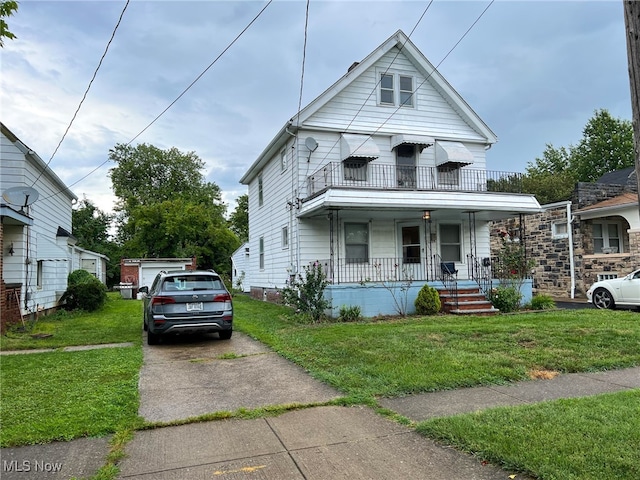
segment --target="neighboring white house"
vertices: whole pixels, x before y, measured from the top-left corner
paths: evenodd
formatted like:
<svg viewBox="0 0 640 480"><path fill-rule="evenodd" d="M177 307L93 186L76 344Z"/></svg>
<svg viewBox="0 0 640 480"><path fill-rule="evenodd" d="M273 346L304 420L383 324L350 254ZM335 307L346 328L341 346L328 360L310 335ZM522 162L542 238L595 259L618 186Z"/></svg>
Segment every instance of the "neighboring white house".
<svg viewBox="0 0 640 480"><path fill-rule="evenodd" d="M443 262L453 262L460 281L475 282L484 260L490 258L489 221L539 211L541 207L532 195L495 191L506 182L512 187L517 174L487 171L486 152L497 140L495 135L402 31L398 31L362 61L353 64L341 78L284 125L240 180L248 186L250 257L246 276L253 296L261 298L285 286L291 275L302 272L304 267L316 261L323 265L331 284L325 292L335 314L342 305L360 305L364 316L396 313L388 287L391 280L409 280L413 289L441 279ZM409 312L417 290L411 292Z"/></svg>
<svg viewBox="0 0 640 480"><path fill-rule="evenodd" d="M0 208L1 227L0 232L1 257L0 280L2 304L2 325L13 320L10 316L23 316L55 308L67 287L67 275L75 269L90 265L85 260L96 262L92 272L101 280L105 281L106 256L75 247L76 240L70 233L72 229L72 206L78 199L38 155L15 136L4 124L0 123L1 136L0 143L0 193L2 197Z"/></svg>
<svg viewBox="0 0 640 480"><path fill-rule="evenodd" d="M231 259L232 265L232 287L246 293L250 291L250 287L251 283L248 277L249 269L249 260L250 256L249 254L249 243L243 243L232 255Z"/></svg>

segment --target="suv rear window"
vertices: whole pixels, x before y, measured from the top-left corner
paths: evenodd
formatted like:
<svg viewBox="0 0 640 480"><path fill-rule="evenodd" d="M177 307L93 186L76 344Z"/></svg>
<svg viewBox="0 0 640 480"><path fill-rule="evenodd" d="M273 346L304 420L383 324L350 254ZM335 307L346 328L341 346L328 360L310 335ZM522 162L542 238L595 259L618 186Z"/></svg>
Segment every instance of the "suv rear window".
<svg viewBox="0 0 640 480"><path fill-rule="evenodd" d="M190 291L213 290L219 290L224 289L222 282L219 278L208 276L202 276L191 275L187 276L182 276L170 277L165 279L162 288L163 291Z"/></svg>

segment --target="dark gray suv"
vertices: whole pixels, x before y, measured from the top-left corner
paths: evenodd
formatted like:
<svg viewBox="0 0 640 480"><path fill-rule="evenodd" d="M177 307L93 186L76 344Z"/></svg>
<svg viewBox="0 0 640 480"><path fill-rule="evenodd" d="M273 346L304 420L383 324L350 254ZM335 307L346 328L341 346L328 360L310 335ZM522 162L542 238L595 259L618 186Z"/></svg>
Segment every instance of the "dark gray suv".
<svg viewBox="0 0 640 480"><path fill-rule="evenodd" d="M232 335L233 311L232 298L218 274L212 271L182 271L161 272L157 275L151 287L143 286L138 291L145 294L144 303L144 328L147 332L147 341L150 346L158 343L162 335L186 333L206 333L217 332L221 339L230 339Z"/></svg>

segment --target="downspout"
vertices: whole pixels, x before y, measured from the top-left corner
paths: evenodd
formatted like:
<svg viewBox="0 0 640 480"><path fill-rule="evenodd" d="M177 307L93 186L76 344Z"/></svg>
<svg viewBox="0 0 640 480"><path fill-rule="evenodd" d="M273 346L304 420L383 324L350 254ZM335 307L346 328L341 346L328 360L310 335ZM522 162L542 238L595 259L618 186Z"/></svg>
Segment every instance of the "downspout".
<svg viewBox="0 0 640 480"><path fill-rule="evenodd" d="M570 277L571 283L570 294L570 298L573 299L575 298L575 274L574 251L573 244L572 223L571 202L569 201L566 206L567 210L567 224L568 234L569 248L570 270Z"/></svg>

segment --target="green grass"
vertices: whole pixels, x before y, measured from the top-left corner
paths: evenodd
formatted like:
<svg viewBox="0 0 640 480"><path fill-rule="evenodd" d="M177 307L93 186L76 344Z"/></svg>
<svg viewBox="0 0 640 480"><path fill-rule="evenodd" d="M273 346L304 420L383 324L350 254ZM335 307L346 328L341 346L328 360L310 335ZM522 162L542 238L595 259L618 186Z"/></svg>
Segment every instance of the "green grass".
<svg viewBox="0 0 640 480"><path fill-rule="evenodd" d="M132 342L134 347L102 349L72 352L58 352L6 355L0 356L0 417L3 425L0 431L0 445L7 446L49 442L55 440L68 440L83 436L99 436L131 428L138 424L138 376L142 363L141 302L121 299L119 294L110 294L106 305L95 313L72 313L64 312L40 318L31 331L21 333L13 331L0 338L1 350L52 348L74 345ZM36 333L52 333L51 338L35 339L30 336Z"/></svg>
<svg viewBox="0 0 640 480"><path fill-rule="evenodd" d="M2 428L0 432L0 443L2 447L71 439L86 436L100 436L130 427L137 422L138 399L138 374L142 364L142 352L140 347L111 348L74 352L58 352L2 356L1 363L0 390L3 394L0 409Z"/></svg>
<svg viewBox="0 0 640 480"><path fill-rule="evenodd" d="M288 309L240 297L235 300L237 327L265 343L346 394L358 397L391 396L488 384L496 384L527 379L529 371L537 369L564 372L594 371L626 367L640 364L640 316L634 312L603 312L595 309L533 313L487 317L460 317L447 315L417 318L380 320L356 323L327 323L309 326L297 323Z"/></svg>
<svg viewBox="0 0 640 480"><path fill-rule="evenodd" d="M596 371L640 365L640 313L591 309L479 317L440 316L403 319L381 319L355 323L328 323L309 326L300 324L288 309L240 297L235 301L237 326L353 398L369 403L379 396L394 396L420 392L528 379L528 372L537 369L564 372ZM511 470L522 471L546 480L585 479L611 480L640 478L640 428L640 390L613 394L492 410L470 415L431 420L418 425L419 432L449 443Z"/></svg>
<svg viewBox="0 0 640 480"><path fill-rule="evenodd" d="M137 345L141 345L142 339L140 334L142 325L142 306L140 301L126 301L121 299L119 293L109 293L106 304L99 310L95 312L74 312L60 311L52 315L40 317L30 329L30 323L26 321L27 331L20 333L20 324L10 330L7 334L0 337L0 350L13 350L53 348L75 345L102 344L109 343L132 342ZM49 338L32 338L36 334L51 334Z"/></svg>
<svg viewBox="0 0 640 480"><path fill-rule="evenodd" d="M541 479L554 480L597 480L640 479L640 398L640 389L618 393L541 403L536 405L494 409L483 412L427 421L416 426L419 432L441 440L507 468L531 473Z"/></svg>

